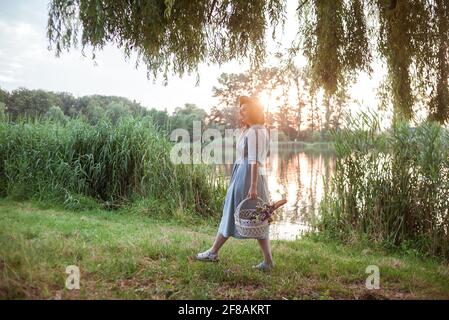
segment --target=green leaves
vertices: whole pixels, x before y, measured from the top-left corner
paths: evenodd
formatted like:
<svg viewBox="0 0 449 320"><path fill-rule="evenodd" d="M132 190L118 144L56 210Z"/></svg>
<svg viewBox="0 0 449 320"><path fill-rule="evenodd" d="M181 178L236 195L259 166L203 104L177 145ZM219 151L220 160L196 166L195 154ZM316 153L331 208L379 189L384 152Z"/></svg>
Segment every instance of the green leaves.
<svg viewBox="0 0 449 320"><path fill-rule="evenodd" d="M304 53L308 60L309 74L314 88L323 87L329 95L336 93L338 88L345 87L351 78L359 71L370 71L371 55L369 48L367 18L364 13L365 7L365 2L357 0L353 1L336 0L338 1L309 1L304 3L299 12L300 18L300 32L303 37L302 42Z"/></svg>
<svg viewBox="0 0 449 320"><path fill-rule="evenodd" d="M164 1L166 8L164 12L164 15L166 19L170 18L172 8L175 1L176 0L166 0Z"/></svg>
<svg viewBox="0 0 449 320"><path fill-rule="evenodd" d="M312 81L313 88L324 88L331 96L340 88L344 88L354 80L359 72L371 73L374 64L386 63L388 71L388 78L384 85L388 92L387 96L389 104L393 109L398 120L411 120L419 105L425 106L431 119L444 123L449 118L449 88L448 84L449 70L449 4L443 0L355 0L321 1L304 1L299 8L301 45L308 62L309 77Z"/></svg>
<svg viewBox="0 0 449 320"><path fill-rule="evenodd" d="M196 1L182 0L117 1L109 0L76 0L72 1L54 0L49 4L48 37L51 47L55 47L57 55L73 46L80 40L83 49L91 45L93 53L108 43L118 45L128 57L133 52L137 53L137 63L144 62L148 69L148 75L156 78L161 72L166 80L170 72L181 75L197 71L198 64L204 62L223 63L235 58L241 59L248 57L252 65L259 65L265 59L265 41L266 21L270 19L273 29L284 20L285 2L280 0L257 0L253 1L239 0L200 0Z"/></svg>

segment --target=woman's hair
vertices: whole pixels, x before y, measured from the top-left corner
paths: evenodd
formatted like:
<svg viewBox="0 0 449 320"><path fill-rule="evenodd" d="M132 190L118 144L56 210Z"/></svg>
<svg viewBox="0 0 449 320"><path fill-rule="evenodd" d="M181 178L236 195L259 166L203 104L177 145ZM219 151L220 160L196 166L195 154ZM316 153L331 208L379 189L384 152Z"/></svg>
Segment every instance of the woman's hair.
<svg viewBox="0 0 449 320"><path fill-rule="evenodd" d="M245 96L240 96L239 99L239 104L240 108L243 104L247 105L248 109L247 109L250 119L251 117L252 122L256 124L263 125L265 124L265 118L264 109L262 105L258 99L256 98ZM246 124L242 123L243 126L250 127Z"/></svg>

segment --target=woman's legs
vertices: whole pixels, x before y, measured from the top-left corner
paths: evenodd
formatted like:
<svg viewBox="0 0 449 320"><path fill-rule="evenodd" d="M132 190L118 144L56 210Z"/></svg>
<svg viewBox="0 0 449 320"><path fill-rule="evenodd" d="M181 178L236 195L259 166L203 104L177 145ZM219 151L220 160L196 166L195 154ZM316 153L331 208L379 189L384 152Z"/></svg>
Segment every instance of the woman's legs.
<svg viewBox="0 0 449 320"><path fill-rule="evenodd" d="M211 249L211 252L215 254L215 253L219 253L218 252L223 245L226 241L228 238L229 237L224 237L221 233L217 233L217 235L215 239L214 243Z"/></svg>
<svg viewBox="0 0 449 320"><path fill-rule="evenodd" d="M273 262L270 245L269 239L268 238L266 239L258 239L258 242L262 250L264 257L264 259L265 263L270 264L274 263Z"/></svg>

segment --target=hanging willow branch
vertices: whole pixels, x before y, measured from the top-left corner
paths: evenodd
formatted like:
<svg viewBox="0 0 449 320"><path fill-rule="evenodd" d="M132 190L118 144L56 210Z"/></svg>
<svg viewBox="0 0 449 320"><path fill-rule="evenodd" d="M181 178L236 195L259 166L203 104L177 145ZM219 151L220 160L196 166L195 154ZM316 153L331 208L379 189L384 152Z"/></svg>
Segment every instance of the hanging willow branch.
<svg viewBox="0 0 449 320"><path fill-rule="evenodd" d="M336 0L332 1L313 1L303 2L298 9L300 21L300 31L304 53L309 62L309 73L315 88L322 87L330 94L334 94L338 88L344 86L360 71L370 71L371 54L368 43L368 29L364 9L364 3L360 0L349 1Z"/></svg>
<svg viewBox="0 0 449 320"><path fill-rule="evenodd" d="M313 89L324 88L329 96L334 95L348 86L360 72L372 73L374 58L379 56L388 69L388 80L385 85L392 103L396 118L413 119L418 95L421 103L426 105L430 118L444 123L449 118L449 100L448 77L449 73L448 48L449 5L447 0L298 0L297 12L299 17L300 51L292 46L291 53L304 54L308 61L308 73ZM57 56L63 51L81 45L81 49L92 48L93 54L108 44L114 44L123 50L127 57L137 52L137 63L143 61L148 69L148 77L163 74L165 80L170 72L180 75L198 70L198 64L203 62L220 64L235 59L249 58L252 70L258 68L264 61L266 54L266 34L272 26L274 39L277 26L285 22L286 1L280 0L59 0L52 0L49 5L48 36L51 48L55 49Z"/></svg>
<svg viewBox="0 0 449 320"><path fill-rule="evenodd" d="M92 48L94 54L108 43L114 44L123 49L128 58L133 52L138 54L138 63L141 59L148 66L148 72L155 77L161 72L166 78L169 71L180 75L196 71L200 62L223 63L233 59L250 57L252 65L257 66L263 63L266 54L265 43L266 19L270 21L275 29L279 22L283 22L285 7L285 2L281 0L194 0L145 0L52 0L49 6L48 33L51 48L55 49L57 55L80 43L83 50L88 47Z"/></svg>
<svg viewBox="0 0 449 320"><path fill-rule="evenodd" d="M386 84L396 119L413 119L417 95L420 94L422 104L427 103L430 118L444 123L449 117L449 98L448 77L449 73L448 52L448 33L449 17L448 12L449 2L442 0L348 0L325 1L315 0L301 3L298 13L300 20L300 35L302 39L302 47L309 63L309 73L315 88L323 87L329 94L334 94L337 88L343 88L360 71L371 72L374 53L378 53L382 62L387 63L388 77ZM377 46L371 45L370 35L376 35Z"/></svg>

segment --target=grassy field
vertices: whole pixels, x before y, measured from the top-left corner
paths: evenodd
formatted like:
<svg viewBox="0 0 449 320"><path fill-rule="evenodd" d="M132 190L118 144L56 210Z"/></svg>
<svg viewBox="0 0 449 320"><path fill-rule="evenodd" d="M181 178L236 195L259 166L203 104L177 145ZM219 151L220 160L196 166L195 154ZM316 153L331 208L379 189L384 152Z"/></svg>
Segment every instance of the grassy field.
<svg viewBox="0 0 449 320"><path fill-rule="evenodd" d="M191 224L187 221L177 222L150 217L123 209L114 212L97 210L93 211L73 212L55 208L49 209L42 204L33 202L15 202L11 200L0 200L0 298L5 299L114 299L118 298L143 299L250 299L399 299L430 298L449 299L449 266L431 259L423 259L413 253L403 254L392 254L380 249L339 245L311 238L302 239L294 242L274 241L272 245L277 268L268 273L251 270L251 266L260 261L261 256L255 240L240 241L232 239L224 246L219 263L203 263L192 260L192 255L210 245L216 230L210 222ZM81 271L80 290L65 290L65 268L69 265L77 265ZM368 290L365 286L366 275L365 270L368 265L377 265L380 269L380 290Z"/></svg>

